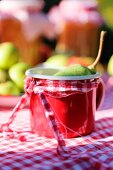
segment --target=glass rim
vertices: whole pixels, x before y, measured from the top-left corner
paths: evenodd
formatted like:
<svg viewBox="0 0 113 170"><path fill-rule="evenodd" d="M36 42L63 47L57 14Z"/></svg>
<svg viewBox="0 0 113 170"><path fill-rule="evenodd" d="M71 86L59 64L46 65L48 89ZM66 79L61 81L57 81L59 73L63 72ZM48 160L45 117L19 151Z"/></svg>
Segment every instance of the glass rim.
<svg viewBox="0 0 113 170"><path fill-rule="evenodd" d="M25 72L26 76L28 76L34 78L42 79L55 80L84 80L100 78L101 77L101 73L97 72L96 73L96 74L87 75L81 76L56 76L51 74L51 75L44 73L44 74L40 72L50 72L48 73L52 72L50 73L54 72L55 73L61 69L63 68L54 68L50 67L52 68L49 68L45 67L47 68L41 67L36 67L34 68L29 69Z"/></svg>

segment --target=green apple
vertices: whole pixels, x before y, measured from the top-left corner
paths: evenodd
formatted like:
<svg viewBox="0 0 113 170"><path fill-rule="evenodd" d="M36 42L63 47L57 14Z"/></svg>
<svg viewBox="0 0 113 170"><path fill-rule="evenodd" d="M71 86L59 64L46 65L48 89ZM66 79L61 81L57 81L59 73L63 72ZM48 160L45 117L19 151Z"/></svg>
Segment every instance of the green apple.
<svg viewBox="0 0 113 170"><path fill-rule="evenodd" d="M3 96L12 95L20 95L20 91L18 87L11 81L7 81L3 83L0 83L0 95L5 95Z"/></svg>
<svg viewBox="0 0 113 170"><path fill-rule="evenodd" d="M13 43L9 42L5 42L1 44L0 47L0 68L4 69L8 69L14 64L18 62L20 56L20 52L19 51L17 47L16 49L16 47Z"/></svg>
<svg viewBox="0 0 113 170"><path fill-rule="evenodd" d="M2 83L6 81L7 81L9 76L8 77L8 72L6 70L0 69L0 83Z"/></svg>
<svg viewBox="0 0 113 170"><path fill-rule="evenodd" d="M18 63L17 63L10 68L9 71L9 75L11 80L16 84L19 89L23 92L24 88L24 81L25 75L25 71L31 67L26 63L20 62Z"/></svg>
<svg viewBox="0 0 113 170"><path fill-rule="evenodd" d="M67 65L68 57L66 54L57 54L55 55L54 55L50 57L45 61L45 65L47 66L56 67L61 67Z"/></svg>
<svg viewBox="0 0 113 170"><path fill-rule="evenodd" d="M109 75L113 76L113 55L112 55L109 60L108 63L107 67L107 71Z"/></svg>

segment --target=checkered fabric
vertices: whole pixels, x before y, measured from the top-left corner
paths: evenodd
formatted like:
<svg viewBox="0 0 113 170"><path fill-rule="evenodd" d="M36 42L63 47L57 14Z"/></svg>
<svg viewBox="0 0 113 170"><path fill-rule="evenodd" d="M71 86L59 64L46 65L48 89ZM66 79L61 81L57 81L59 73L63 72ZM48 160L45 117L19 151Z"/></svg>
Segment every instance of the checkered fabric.
<svg viewBox="0 0 113 170"><path fill-rule="evenodd" d="M96 112L95 119L95 131L89 135L82 137L67 139L64 140L69 153L69 157L63 157L59 155L56 149L57 145L56 139L51 139L44 137L40 137L35 134L31 132L30 123L30 112L28 108L24 109L18 111L17 117L15 117L15 121L11 124L10 128L17 134L17 138L8 138L8 135L5 135L5 133L0 133L0 169L3 170L43 170L62 170L66 169L73 170L113 170L113 84L109 84L108 78L105 83L106 85L106 96L103 104L100 109ZM11 115L11 110L4 109L0 111L0 124L6 123L9 119Z"/></svg>

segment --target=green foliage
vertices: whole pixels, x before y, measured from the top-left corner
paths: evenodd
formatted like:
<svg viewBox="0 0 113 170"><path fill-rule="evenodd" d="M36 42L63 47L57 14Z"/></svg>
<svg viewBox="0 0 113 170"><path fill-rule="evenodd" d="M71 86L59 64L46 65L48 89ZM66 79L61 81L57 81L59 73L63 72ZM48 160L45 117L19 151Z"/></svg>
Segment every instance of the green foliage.
<svg viewBox="0 0 113 170"><path fill-rule="evenodd" d="M98 0L99 8L100 12L104 18L107 25L112 29L113 29L113 17L112 19L113 11L113 0Z"/></svg>

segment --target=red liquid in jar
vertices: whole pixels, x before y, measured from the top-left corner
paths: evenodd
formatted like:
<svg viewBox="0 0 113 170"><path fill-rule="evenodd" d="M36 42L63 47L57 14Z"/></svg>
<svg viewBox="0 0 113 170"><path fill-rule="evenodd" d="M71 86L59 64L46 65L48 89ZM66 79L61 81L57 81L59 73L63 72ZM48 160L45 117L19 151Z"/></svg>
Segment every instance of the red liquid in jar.
<svg viewBox="0 0 113 170"><path fill-rule="evenodd" d="M94 115L96 108L96 88L94 88L88 92L75 92L75 94L71 94L65 97L59 97L59 98L48 95L46 95L48 101L55 115L55 117L60 127L60 130L63 134L65 138L68 138L75 137L88 134L93 131L94 127ZM38 95L33 93L31 96L30 102L31 114L31 124L32 130L38 134L39 136L54 137L53 134L52 130L49 126L48 122L45 116L44 109L42 105L41 101Z"/></svg>

